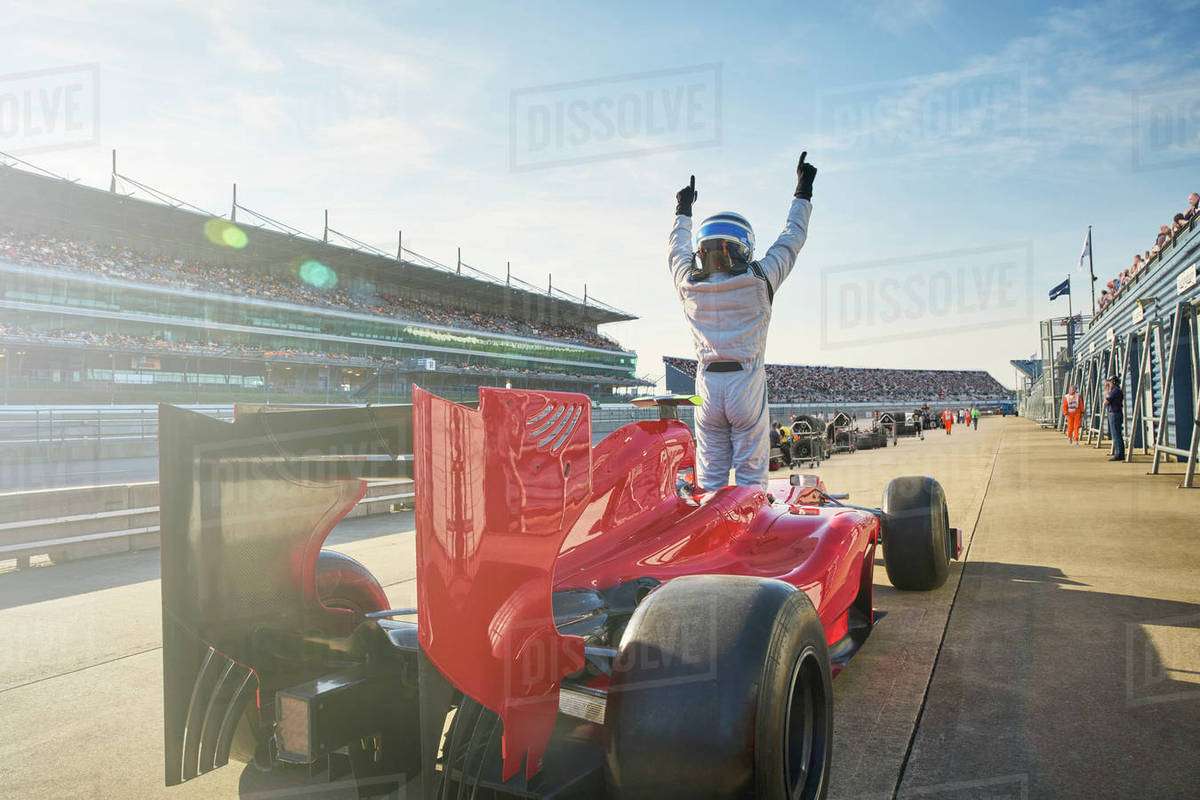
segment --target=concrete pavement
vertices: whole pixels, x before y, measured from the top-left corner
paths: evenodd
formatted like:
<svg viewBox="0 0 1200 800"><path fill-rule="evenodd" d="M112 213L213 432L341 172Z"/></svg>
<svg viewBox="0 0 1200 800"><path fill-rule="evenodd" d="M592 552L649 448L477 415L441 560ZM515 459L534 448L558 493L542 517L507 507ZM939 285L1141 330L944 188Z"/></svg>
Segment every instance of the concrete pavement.
<svg viewBox="0 0 1200 800"><path fill-rule="evenodd" d="M1021 421L1007 427L902 784L899 797L1195 798L1200 790L1200 491L1179 489L1181 465L1168 465L1173 475L1147 476L1147 463L1110 463L1095 449L1065 445L1062 435Z"/></svg>

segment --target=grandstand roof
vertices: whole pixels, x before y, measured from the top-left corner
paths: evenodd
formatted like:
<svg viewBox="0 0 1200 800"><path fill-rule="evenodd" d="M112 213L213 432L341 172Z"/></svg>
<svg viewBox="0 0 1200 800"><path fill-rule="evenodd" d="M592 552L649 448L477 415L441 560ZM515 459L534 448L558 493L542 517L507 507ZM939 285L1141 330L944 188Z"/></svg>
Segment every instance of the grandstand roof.
<svg viewBox="0 0 1200 800"><path fill-rule="evenodd" d="M32 173L0 163L0 216L15 227L64 238L80 238L109 242L117 241L129 247L169 245L179 257L237 265L314 258L369 282L403 285L412 292L430 292L453 297L467 305L504 309L531 319L548 319L593 325L631 320L637 317L590 298L586 301L557 289L543 291L515 278L509 282L466 264L450 267L407 250L403 261L381 252L329 243L297 233L287 233L237 220L240 226L253 231L249 244L242 252L215 247L199 234L208 215Z"/></svg>
<svg viewBox="0 0 1200 800"><path fill-rule="evenodd" d="M1037 359L1014 359L1009 362L1021 373L1032 380L1036 380L1042 374L1042 362Z"/></svg>

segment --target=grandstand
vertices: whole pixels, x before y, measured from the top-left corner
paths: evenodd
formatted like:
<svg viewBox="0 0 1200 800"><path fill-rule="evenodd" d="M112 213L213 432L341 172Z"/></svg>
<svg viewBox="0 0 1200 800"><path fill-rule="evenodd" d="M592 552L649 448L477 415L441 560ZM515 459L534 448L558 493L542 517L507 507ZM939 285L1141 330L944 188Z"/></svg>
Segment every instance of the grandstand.
<svg viewBox="0 0 1200 800"><path fill-rule="evenodd" d="M1187 462L1184 485L1192 485L1198 462L1196 428L1200 421L1200 320L1200 215L1194 212L1184 219L1178 214L1170 230L1164 225L1154 248L1127 276L1123 272L1117 288L1094 317L1057 318L1041 322L1041 357L1036 370L1031 369L1020 399L1021 412L1048 427L1062 427L1061 400L1067 384L1078 388L1084 405L1083 432L1085 442L1098 448L1106 446L1107 436L1104 402L1104 380L1111 375L1120 376L1124 397L1124 434L1128 461L1138 455L1151 457L1151 472L1158 472L1162 464L1174 461Z"/></svg>
<svg viewBox="0 0 1200 800"><path fill-rule="evenodd" d="M768 400L771 404L853 404L857 403L900 404L976 403L983 405L996 405L1009 402L1012 394L986 371L893 369L767 364ZM668 392L694 393L697 362L693 359L664 357Z"/></svg>
<svg viewBox="0 0 1200 800"><path fill-rule="evenodd" d="M451 397L473 397L481 384L574 391L599 398L648 384L635 377L636 355L599 332L598 325L635 319L624 311L551 289L541 291L510 276L499 280L462 263L450 268L400 247L395 258L354 240L352 248L283 229L237 223L238 204L225 219L0 165L0 352L5 403L271 400L275 402L406 401L414 383Z"/></svg>

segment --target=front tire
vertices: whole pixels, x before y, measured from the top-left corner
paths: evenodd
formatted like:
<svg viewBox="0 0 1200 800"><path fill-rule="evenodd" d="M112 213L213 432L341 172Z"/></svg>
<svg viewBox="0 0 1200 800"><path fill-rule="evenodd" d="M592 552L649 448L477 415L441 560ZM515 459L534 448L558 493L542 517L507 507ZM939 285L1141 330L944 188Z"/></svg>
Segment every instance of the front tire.
<svg viewBox="0 0 1200 800"><path fill-rule="evenodd" d="M826 796L831 755L833 711L830 664L823 625L807 595L784 582L750 577L700 575L673 579L650 594L631 618L614 664L608 709L609 736L606 757L609 788L619 798L822 798Z"/></svg>
<svg viewBox="0 0 1200 800"><path fill-rule="evenodd" d="M907 476L894 479L886 487L883 500L883 553L887 574L894 587L901 590L926 591L938 588L946 582L949 572L950 553L948 515L944 492L937 480L922 476Z"/></svg>

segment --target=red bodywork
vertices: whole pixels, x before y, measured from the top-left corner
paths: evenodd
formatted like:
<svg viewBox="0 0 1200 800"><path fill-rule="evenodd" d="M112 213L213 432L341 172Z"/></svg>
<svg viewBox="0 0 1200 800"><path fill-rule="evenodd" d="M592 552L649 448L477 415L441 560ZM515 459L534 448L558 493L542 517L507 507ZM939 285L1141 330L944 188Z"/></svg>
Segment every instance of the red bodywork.
<svg viewBox="0 0 1200 800"><path fill-rule="evenodd" d="M556 632L551 603L552 591L582 587L602 589L636 578L668 579L693 574L737 574L784 580L805 591L818 611L831 645L847 636L849 610L863 589L869 598L880 521L872 512L820 503L824 487L811 475L801 487L773 481L774 505L758 487L728 487L702 496L686 497L676 489L680 472L694 468L695 444L688 427L675 420L643 421L627 425L590 447L590 404L585 395L481 388L479 410L468 409L417 389L414 393L414 435L420 643L431 660L460 689L499 714L504 722L504 779L514 774L527 754L526 774L536 773L557 716L559 681L583 665L583 640Z"/></svg>

